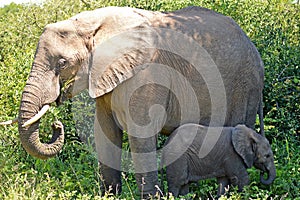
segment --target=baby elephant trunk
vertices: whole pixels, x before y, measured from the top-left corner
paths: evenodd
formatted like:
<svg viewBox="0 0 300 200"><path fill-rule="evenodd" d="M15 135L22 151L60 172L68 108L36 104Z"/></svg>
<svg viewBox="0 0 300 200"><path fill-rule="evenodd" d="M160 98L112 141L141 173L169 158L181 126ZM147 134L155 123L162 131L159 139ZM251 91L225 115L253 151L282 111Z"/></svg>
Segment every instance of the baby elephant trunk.
<svg viewBox="0 0 300 200"><path fill-rule="evenodd" d="M268 175L266 179L264 177L264 172L261 172L260 176L260 180L262 184L269 185L273 182L276 176L276 172L274 164L269 168L268 168L266 172L267 172L267 176Z"/></svg>

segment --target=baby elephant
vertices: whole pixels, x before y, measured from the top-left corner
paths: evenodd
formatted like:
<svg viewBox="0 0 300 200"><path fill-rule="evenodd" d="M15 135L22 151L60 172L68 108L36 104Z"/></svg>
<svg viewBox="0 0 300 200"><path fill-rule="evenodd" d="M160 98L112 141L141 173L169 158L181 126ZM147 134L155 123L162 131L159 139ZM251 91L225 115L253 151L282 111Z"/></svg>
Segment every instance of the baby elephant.
<svg viewBox="0 0 300 200"><path fill-rule="evenodd" d="M256 168L261 170L260 181L264 184L271 184L276 176L273 153L267 139L244 125L238 125L235 127L207 127L195 124L185 124L176 129L169 138L164 148L162 156L162 163L166 168L166 173L168 185L168 191L175 196L182 195L186 195L189 191L189 183L204 179L212 178L216 177L219 184L218 197L225 193L225 188L231 184L237 186L240 192L249 182L249 178L246 169L250 168L254 165ZM267 177L263 178L266 171Z"/></svg>

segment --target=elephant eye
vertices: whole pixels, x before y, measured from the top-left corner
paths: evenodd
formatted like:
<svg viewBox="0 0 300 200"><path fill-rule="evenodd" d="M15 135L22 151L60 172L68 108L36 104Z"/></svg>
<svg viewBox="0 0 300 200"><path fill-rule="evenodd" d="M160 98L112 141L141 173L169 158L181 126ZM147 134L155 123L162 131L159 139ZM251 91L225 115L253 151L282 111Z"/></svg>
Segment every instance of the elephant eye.
<svg viewBox="0 0 300 200"><path fill-rule="evenodd" d="M68 60L63 59L62 57L60 60L59 58L58 65L61 69L62 69L66 67L67 61Z"/></svg>

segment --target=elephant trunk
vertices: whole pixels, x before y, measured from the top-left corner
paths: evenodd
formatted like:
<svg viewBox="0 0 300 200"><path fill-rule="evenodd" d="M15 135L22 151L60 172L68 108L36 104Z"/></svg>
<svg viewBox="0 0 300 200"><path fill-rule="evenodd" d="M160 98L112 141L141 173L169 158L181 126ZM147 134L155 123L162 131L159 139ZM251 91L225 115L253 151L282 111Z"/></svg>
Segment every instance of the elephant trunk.
<svg viewBox="0 0 300 200"><path fill-rule="evenodd" d="M265 180L264 176L264 172L261 172L260 176L260 180L262 184L269 185L273 182L276 176L276 172L274 164L272 164L272 166L268 168L266 172L267 172L267 177Z"/></svg>
<svg viewBox="0 0 300 200"><path fill-rule="evenodd" d="M20 139L23 146L28 153L35 157L42 159L46 159L55 156L61 149L63 145L64 139L64 131L63 126L61 122L56 122L53 126L53 135L51 141L48 143L41 143L39 136L39 119L28 126L24 123L31 119L39 112L43 105L42 101L43 95L41 88L36 84L31 82L30 80L36 80L36 77L30 76L25 87L22 96L19 114L19 120L18 118L19 123L18 128L19 126Z"/></svg>

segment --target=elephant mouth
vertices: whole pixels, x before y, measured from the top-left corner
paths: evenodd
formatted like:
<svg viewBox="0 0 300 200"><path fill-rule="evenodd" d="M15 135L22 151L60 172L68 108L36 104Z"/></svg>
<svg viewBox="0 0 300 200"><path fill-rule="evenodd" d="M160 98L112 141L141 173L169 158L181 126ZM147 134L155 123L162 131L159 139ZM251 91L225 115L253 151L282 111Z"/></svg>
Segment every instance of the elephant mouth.
<svg viewBox="0 0 300 200"><path fill-rule="evenodd" d="M266 167L263 163L258 163L257 161L254 165L255 167L261 171L261 173L264 173L268 171Z"/></svg>
<svg viewBox="0 0 300 200"><path fill-rule="evenodd" d="M60 86L60 93L56 100L52 103L56 104L56 106L59 106L63 104L63 102L73 97L71 93L73 84L75 80L75 77L73 77L73 78L63 84L61 81ZM49 104L45 104L40 110L37 114L23 124L22 126L25 127L29 126L36 122L43 117L50 108L50 106Z"/></svg>
<svg viewBox="0 0 300 200"><path fill-rule="evenodd" d="M63 84L61 80L60 87L61 88L60 93L58 97L55 102L57 106L63 105L62 104L63 102L67 100L72 98L73 96L72 94L73 84L75 81L75 77L72 78L64 83Z"/></svg>
<svg viewBox="0 0 300 200"><path fill-rule="evenodd" d="M263 167L260 173L260 179L261 183L265 184L266 185L270 185L274 180L276 176L276 172L275 167L271 167L270 169L264 166ZM267 175L265 179L265 174Z"/></svg>
<svg viewBox="0 0 300 200"><path fill-rule="evenodd" d="M65 92L60 92L60 94L57 99L56 99L54 103L57 105L55 106L61 106L66 100L71 98L69 94L68 94L64 91Z"/></svg>
<svg viewBox="0 0 300 200"><path fill-rule="evenodd" d="M264 167L263 163L260 168L261 168L262 172L261 170L261 173L265 173L269 171L266 167L265 165Z"/></svg>
<svg viewBox="0 0 300 200"><path fill-rule="evenodd" d="M57 105L55 106L59 106L63 104L63 102L67 100L68 99L72 98L72 95L70 91L72 91L72 87L75 80L75 77L72 78L64 83L63 84L61 80L60 87L60 93L56 100L52 103L55 104ZM43 105L39 112L34 116L23 124L22 127L26 127L31 125L33 124L43 117L50 108L50 105L48 104L44 104L46 105Z"/></svg>

